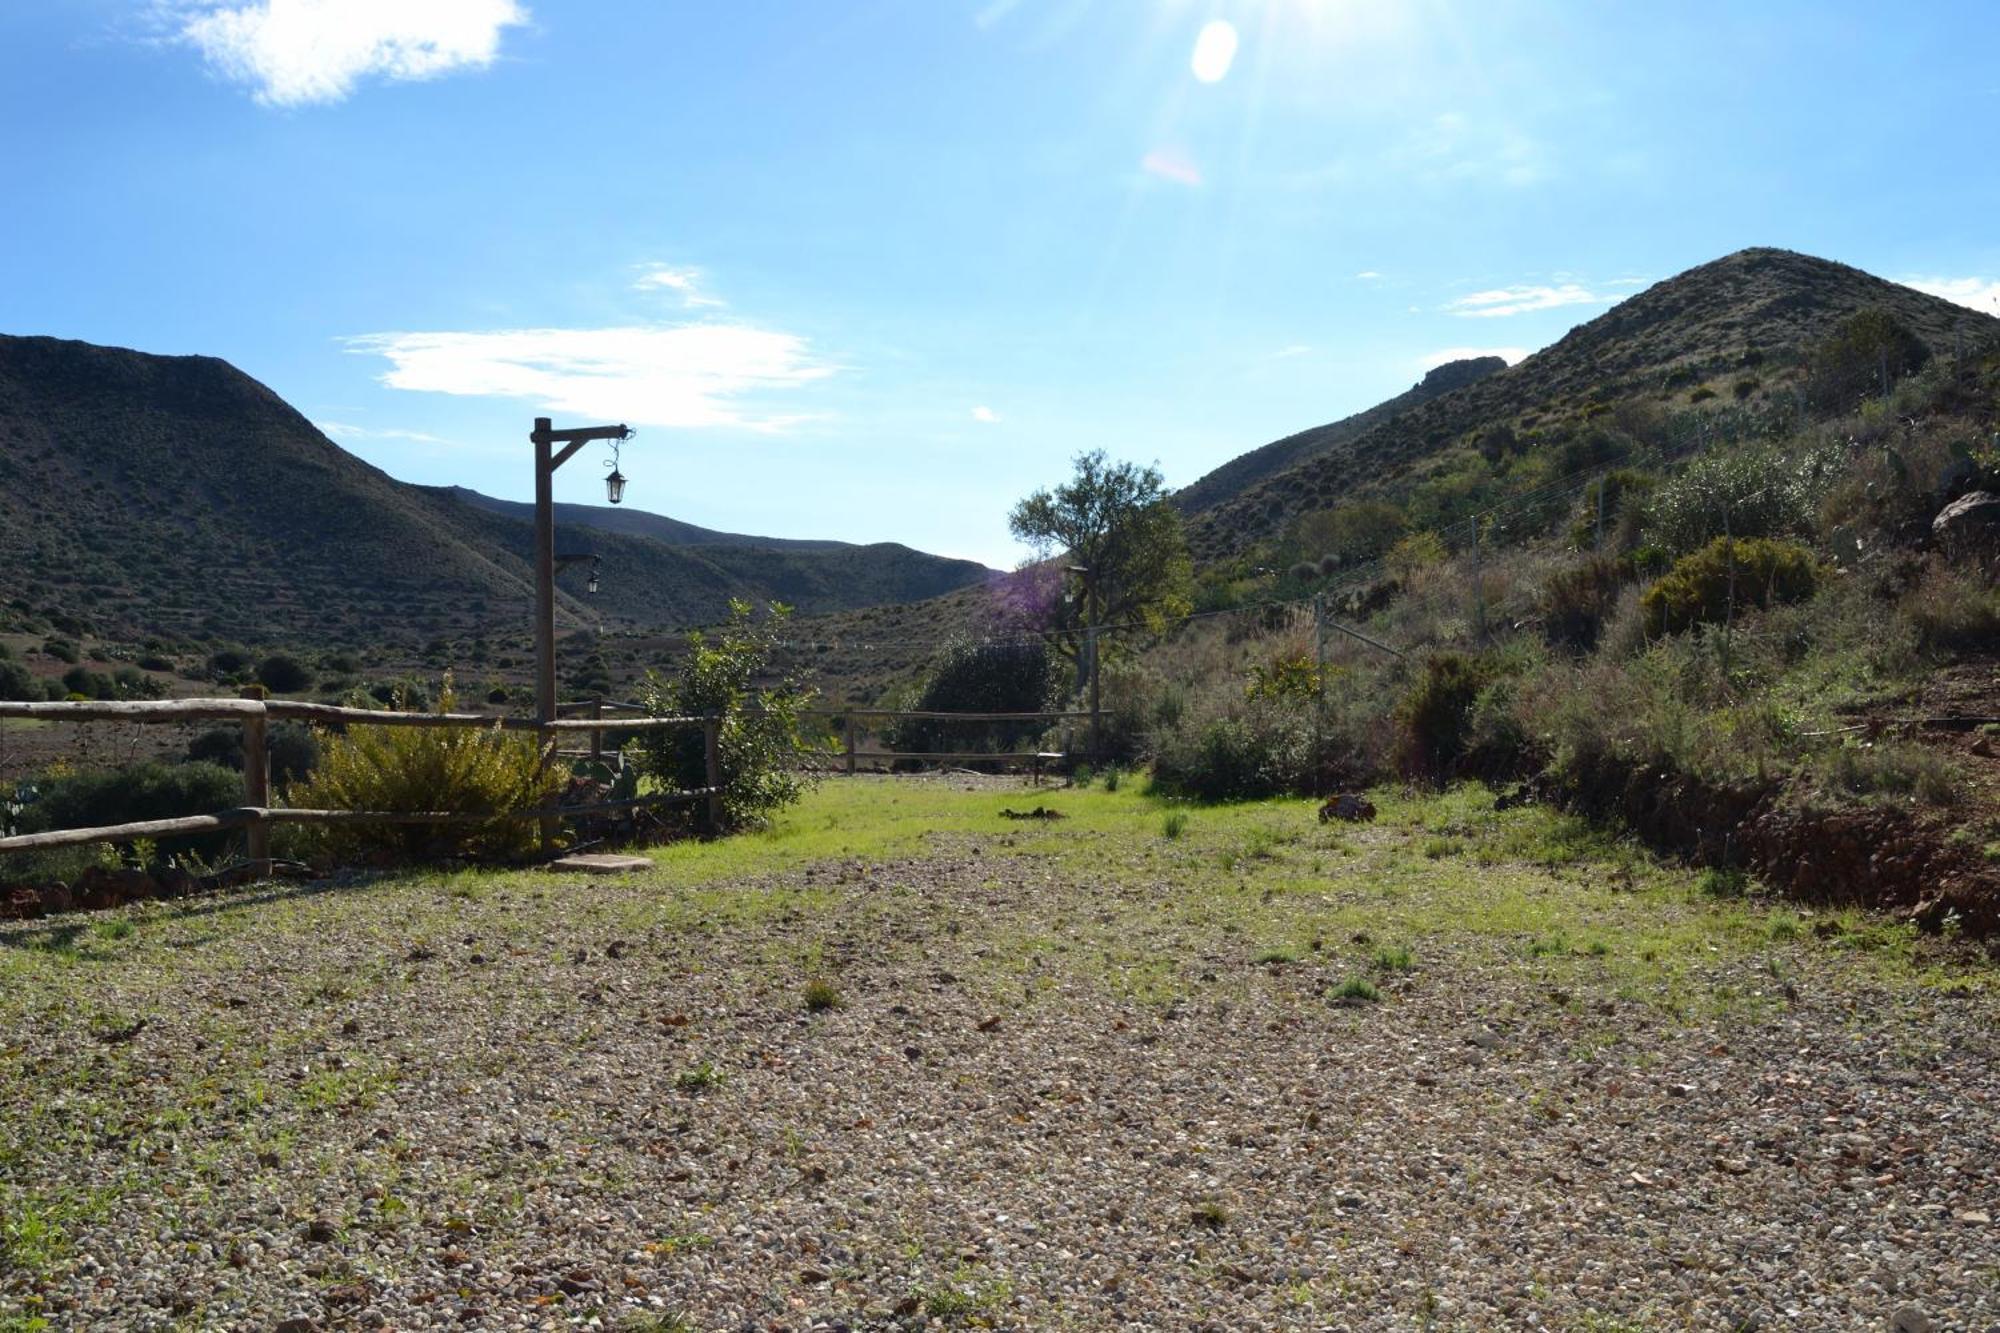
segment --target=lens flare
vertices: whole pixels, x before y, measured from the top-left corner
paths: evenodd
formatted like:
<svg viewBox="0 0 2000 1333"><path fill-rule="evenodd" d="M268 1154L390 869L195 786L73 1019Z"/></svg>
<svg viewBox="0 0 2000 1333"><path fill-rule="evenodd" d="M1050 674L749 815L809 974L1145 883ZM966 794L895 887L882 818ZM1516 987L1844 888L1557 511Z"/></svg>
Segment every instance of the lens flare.
<svg viewBox="0 0 2000 1333"><path fill-rule="evenodd" d="M1217 19L1204 25L1196 38L1190 63L1194 76L1203 83L1217 83L1227 76L1238 50L1239 40L1236 28L1229 21Z"/></svg>

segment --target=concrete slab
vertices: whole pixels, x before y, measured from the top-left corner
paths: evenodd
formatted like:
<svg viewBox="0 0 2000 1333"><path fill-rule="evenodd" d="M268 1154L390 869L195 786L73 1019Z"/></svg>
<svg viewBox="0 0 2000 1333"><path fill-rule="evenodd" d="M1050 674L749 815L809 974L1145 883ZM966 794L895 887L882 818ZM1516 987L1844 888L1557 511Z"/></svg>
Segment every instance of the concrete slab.
<svg viewBox="0 0 2000 1333"><path fill-rule="evenodd" d="M550 871L604 874L628 873L654 869L654 862L642 856L602 853L567 855L549 863L547 867Z"/></svg>

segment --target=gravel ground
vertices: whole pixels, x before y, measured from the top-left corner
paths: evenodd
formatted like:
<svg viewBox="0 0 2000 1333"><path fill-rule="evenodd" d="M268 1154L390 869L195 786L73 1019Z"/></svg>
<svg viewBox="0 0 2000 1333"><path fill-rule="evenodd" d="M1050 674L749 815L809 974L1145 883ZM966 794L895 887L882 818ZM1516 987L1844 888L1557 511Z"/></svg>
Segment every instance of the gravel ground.
<svg viewBox="0 0 2000 1333"><path fill-rule="evenodd" d="M1987 966L1879 923L1699 897L1674 873L1593 855L1538 869L1505 854L1552 823L1532 810L1466 827L1458 813L1405 803L1365 830L1321 830L1299 803L1195 817L1186 837L1162 837L1158 810L1126 794L1044 795L1082 816L1050 827L1000 822L988 790L971 816L898 853L796 856L783 869L582 882L525 874L409 879L234 899L1 931L0 1329L253 1329L626 1327L668 1329L1988 1329L2000 1327L1994 995ZM1329 998L1357 978L1377 986L1380 1000Z"/></svg>

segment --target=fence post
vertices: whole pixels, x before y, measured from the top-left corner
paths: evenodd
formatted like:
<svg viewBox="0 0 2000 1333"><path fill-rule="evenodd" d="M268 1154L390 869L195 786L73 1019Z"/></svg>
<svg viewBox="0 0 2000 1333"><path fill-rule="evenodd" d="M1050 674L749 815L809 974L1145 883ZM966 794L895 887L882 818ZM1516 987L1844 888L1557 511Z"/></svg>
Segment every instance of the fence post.
<svg viewBox="0 0 2000 1333"><path fill-rule="evenodd" d="M601 763L603 758L603 730L594 728L590 733L590 757L593 763ZM601 721L603 717L604 703L603 698L596 698L591 703L593 721Z"/></svg>
<svg viewBox="0 0 2000 1333"><path fill-rule="evenodd" d="M705 760L705 784L711 792L707 799L707 816L709 832L713 835L720 833L722 826L722 802L718 790L722 784L722 772L719 745L720 717L708 716L703 719Z"/></svg>
<svg viewBox="0 0 2000 1333"><path fill-rule="evenodd" d="M261 810L270 804L270 779L267 718L260 712L243 718L242 729L244 788L245 805ZM246 850L253 874L268 875L270 864L270 827L261 817L245 827Z"/></svg>
<svg viewBox="0 0 2000 1333"><path fill-rule="evenodd" d="M1326 794L1321 790L1324 759L1325 673L1326 669L1325 634L1325 594L1316 594L1313 601L1315 640L1315 706L1314 729L1313 791L1316 796Z"/></svg>
<svg viewBox="0 0 2000 1333"><path fill-rule="evenodd" d="M1483 580L1481 569L1481 541L1480 520L1476 515L1472 520L1472 578L1475 603L1475 641L1483 647L1486 637L1486 619Z"/></svg>
<svg viewBox="0 0 2000 1333"><path fill-rule="evenodd" d="M1098 629L1094 624L1087 628L1087 651L1089 662L1091 732L1090 737L1091 759L1094 764L1102 764L1102 742L1100 700L1100 670Z"/></svg>
<svg viewBox="0 0 2000 1333"><path fill-rule="evenodd" d="M845 771L849 777L855 776L857 772L857 759L856 728L854 714L848 713L843 716L845 752Z"/></svg>

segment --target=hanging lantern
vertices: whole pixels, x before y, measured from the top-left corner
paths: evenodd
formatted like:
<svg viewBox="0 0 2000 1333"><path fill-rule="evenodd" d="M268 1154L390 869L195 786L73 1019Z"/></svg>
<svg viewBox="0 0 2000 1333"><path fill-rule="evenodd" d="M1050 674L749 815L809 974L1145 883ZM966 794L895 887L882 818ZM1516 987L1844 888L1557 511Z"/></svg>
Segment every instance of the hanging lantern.
<svg viewBox="0 0 2000 1333"><path fill-rule="evenodd" d="M607 499L611 505L621 504L627 480L619 470L619 443L614 439L612 457L607 464L610 470L605 479Z"/></svg>
<svg viewBox="0 0 2000 1333"><path fill-rule="evenodd" d="M599 573L602 558L593 556L586 584L586 592L590 595L597 595L600 586Z"/></svg>

